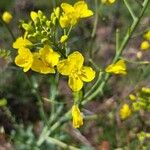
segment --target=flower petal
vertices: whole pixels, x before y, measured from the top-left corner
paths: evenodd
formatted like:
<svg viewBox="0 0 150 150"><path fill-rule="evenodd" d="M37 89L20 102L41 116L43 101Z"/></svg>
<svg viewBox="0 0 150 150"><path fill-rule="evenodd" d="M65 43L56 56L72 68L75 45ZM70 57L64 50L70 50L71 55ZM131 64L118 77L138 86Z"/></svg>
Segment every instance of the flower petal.
<svg viewBox="0 0 150 150"><path fill-rule="evenodd" d="M74 10L73 6L67 3L63 3L62 2L61 7L66 14L74 11Z"/></svg>
<svg viewBox="0 0 150 150"><path fill-rule="evenodd" d="M57 63L57 68L58 72L62 74L63 75L70 75L73 68L73 66L71 66L71 64L67 61L69 60L65 59L61 61L59 61L58 65Z"/></svg>
<svg viewBox="0 0 150 150"><path fill-rule="evenodd" d="M84 58L80 52L76 51L74 52L68 56L68 61L75 67L73 68L80 69L81 69L82 65L83 67Z"/></svg>
<svg viewBox="0 0 150 150"><path fill-rule="evenodd" d="M18 67L23 67L24 68L23 71L26 72L31 68L33 61L33 56L29 49L25 48L22 48L18 50L18 55L16 56L15 61L16 65L20 66Z"/></svg>
<svg viewBox="0 0 150 150"><path fill-rule="evenodd" d="M80 1L76 3L75 2L74 8L76 12L80 18L84 18L89 17L93 15L93 13L90 9L89 11L87 4L86 5L85 1Z"/></svg>
<svg viewBox="0 0 150 150"><path fill-rule="evenodd" d="M51 66L52 67L56 66L58 63L60 55L56 52L54 52L52 48L48 45L45 45L44 48L40 49L39 52L41 56L41 58L43 61L44 62Z"/></svg>
<svg viewBox="0 0 150 150"><path fill-rule="evenodd" d="M75 74L71 76L69 76L69 79L68 83L70 88L74 91L80 91L81 90L83 86L83 82L82 81L79 77L80 76L78 76Z"/></svg>
<svg viewBox="0 0 150 150"><path fill-rule="evenodd" d="M40 54L38 53L34 53L33 56L34 60L33 58L33 63L31 69L34 71L45 74L51 73L55 73L55 72L54 68L52 68L46 65L40 58Z"/></svg>
<svg viewBox="0 0 150 150"><path fill-rule="evenodd" d="M79 128L82 124L83 126L83 118L77 105L73 105L72 108L72 112L71 110L72 114L73 122L73 127L75 128Z"/></svg>
<svg viewBox="0 0 150 150"><path fill-rule="evenodd" d="M84 66L83 68L82 66L81 72L81 76L80 76L83 81L88 82L92 81L95 77L95 71L90 67L88 67Z"/></svg>
<svg viewBox="0 0 150 150"><path fill-rule="evenodd" d="M32 44L29 40L25 39L22 37L18 37L17 39L13 44L13 48L18 49L28 46L32 45Z"/></svg>

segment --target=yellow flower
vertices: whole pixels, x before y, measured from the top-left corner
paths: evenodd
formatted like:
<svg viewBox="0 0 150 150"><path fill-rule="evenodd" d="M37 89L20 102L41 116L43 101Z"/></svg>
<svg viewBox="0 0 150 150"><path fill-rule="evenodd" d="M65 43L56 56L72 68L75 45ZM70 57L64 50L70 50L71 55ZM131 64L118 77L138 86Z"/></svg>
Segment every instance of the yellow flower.
<svg viewBox="0 0 150 150"><path fill-rule="evenodd" d="M62 28L64 28L69 26L73 26L80 20L78 19L89 17L93 15L93 12L90 10L89 10L87 5L85 1L79 1L75 3L74 6L70 5L71 4L63 3L61 5L62 10L63 8L63 14L60 18L60 24Z"/></svg>
<svg viewBox="0 0 150 150"><path fill-rule="evenodd" d="M7 11L5 11L2 16L2 20L6 23L9 24L11 21L13 17L11 13Z"/></svg>
<svg viewBox="0 0 150 150"><path fill-rule="evenodd" d="M83 125L83 118L79 109L77 105L73 105L72 110L73 126L74 128L78 128Z"/></svg>
<svg viewBox="0 0 150 150"><path fill-rule="evenodd" d="M112 4L117 0L102 0L100 1L104 4Z"/></svg>
<svg viewBox="0 0 150 150"><path fill-rule="evenodd" d="M33 63L31 69L34 71L39 72L45 74L51 73L55 73L54 65L55 66L56 66L59 60L60 55L56 52L54 52L52 48L50 46L46 45L45 45L43 49L42 47L39 51L39 53L35 52L37 53L33 53Z"/></svg>
<svg viewBox="0 0 150 150"><path fill-rule="evenodd" d="M67 41L68 37L67 35L63 35L60 40L61 43L63 43Z"/></svg>
<svg viewBox="0 0 150 150"><path fill-rule="evenodd" d="M29 46L33 45L32 44L30 41L25 38L21 37L16 38L18 39L13 43L13 48L18 49Z"/></svg>
<svg viewBox="0 0 150 150"><path fill-rule="evenodd" d="M150 40L150 30L144 34L144 38L148 40Z"/></svg>
<svg viewBox="0 0 150 150"><path fill-rule="evenodd" d="M143 41L140 46L141 50L146 50L150 48L150 43L147 41Z"/></svg>
<svg viewBox="0 0 150 150"><path fill-rule="evenodd" d="M23 71L26 72L31 68L33 61L33 56L29 49L27 48L22 48L18 50L18 54L15 59L16 66L17 64L19 67L23 67Z"/></svg>
<svg viewBox="0 0 150 150"><path fill-rule="evenodd" d="M120 110L119 115L120 113L120 117L121 119L125 119L128 118L131 114L131 110L128 105L129 104L124 104Z"/></svg>
<svg viewBox="0 0 150 150"><path fill-rule="evenodd" d="M68 58L63 60L58 63L57 67L59 72L63 75L69 76L69 83L68 81L69 86L73 91L77 91L81 90L81 89L83 86L83 81L88 82L92 81L95 77L95 72L91 67L83 66L84 58L80 52L76 51L74 52L68 56Z"/></svg>
<svg viewBox="0 0 150 150"><path fill-rule="evenodd" d="M120 60L114 64L109 65L105 70L107 73L111 73L118 74L126 75L127 74L126 69L126 65L124 60Z"/></svg>

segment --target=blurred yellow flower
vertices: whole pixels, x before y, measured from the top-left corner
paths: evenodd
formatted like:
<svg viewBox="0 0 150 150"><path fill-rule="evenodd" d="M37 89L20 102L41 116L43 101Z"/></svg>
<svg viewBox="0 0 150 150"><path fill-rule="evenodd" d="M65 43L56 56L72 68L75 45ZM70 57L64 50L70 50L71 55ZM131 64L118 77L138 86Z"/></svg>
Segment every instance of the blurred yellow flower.
<svg viewBox="0 0 150 150"><path fill-rule="evenodd" d="M59 19L60 13L60 9L61 8L57 7L55 8L54 9L54 13L57 19L58 17Z"/></svg>
<svg viewBox="0 0 150 150"><path fill-rule="evenodd" d="M105 70L107 73L111 73L118 74L126 75L127 74L126 70L126 66L125 61L121 59L122 60L120 60L114 64L109 65Z"/></svg>
<svg viewBox="0 0 150 150"><path fill-rule="evenodd" d="M11 13L7 11L5 11L2 16L2 20L6 23L9 24L11 21L13 17Z"/></svg>
<svg viewBox="0 0 150 150"><path fill-rule="evenodd" d="M31 68L33 61L33 56L29 49L27 48L20 48L18 51L18 55L16 56L15 61L16 65L20 66L18 67L23 67L23 71L26 72Z"/></svg>
<svg viewBox="0 0 150 150"><path fill-rule="evenodd" d="M74 52L68 56L68 58L63 60L58 63L57 68L59 72L63 75L69 76L69 86L73 91L77 91L81 90L81 89L83 86L83 81L88 82L92 81L95 77L95 72L91 67L83 66L84 58L80 52L76 51Z"/></svg>
<svg viewBox="0 0 150 150"><path fill-rule="evenodd" d="M141 50L148 50L150 48L150 44L149 41L143 41L140 46Z"/></svg>
<svg viewBox="0 0 150 150"><path fill-rule="evenodd" d="M129 96L130 100L135 101L136 100L136 96L132 94L129 94Z"/></svg>
<svg viewBox="0 0 150 150"><path fill-rule="evenodd" d="M13 48L18 49L29 46L33 45L32 44L32 42L31 42L25 38L21 37L18 37L14 43L13 44Z"/></svg>
<svg viewBox="0 0 150 150"><path fill-rule="evenodd" d="M6 106L7 104L7 99L3 98L1 98L0 101L0 107Z"/></svg>
<svg viewBox="0 0 150 150"><path fill-rule="evenodd" d="M142 87L142 92L149 94L150 94L150 88L146 87Z"/></svg>
<svg viewBox="0 0 150 150"><path fill-rule="evenodd" d="M102 0L100 1L104 4L112 4L117 0Z"/></svg>
<svg viewBox="0 0 150 150"><path fill-rule="evenodd" d="M76 25L79 20L79 19L89 17L93 15L93 12L90 10L89 10L87 5L85 1L79 1L75 3L74 6L71 5L67 3L63 3L62 2L61 7L63 10L63 14L64 15L60 16L60 21L59 19L61 27L64 28L69 26L73 26Z"/></svg>
<svg viewBox="0 0 150 150"><path fill-rule="evenodd" d="M150 30L144 34L144 38L148 40L150 40Z"/></svg>
<svg viewBox="0 0 150 150"><path fill-rule="evenodd" d="M63 43L67 41L68 37L67 35L63 35L60 40L61 43Z"/></svg>
<svg viewBox="0 0 150 150"><path fill-rule="evenodd" d="M83 118L79 109L77 105L73 105L72 110L73 126L74 128L78 128L83 125Z"/></svg>
<svg viewBox="0 0 150 150"><path fill-rule="evenodd" d="M131 115L131 110L128 105L129 104L124 104L120 110L119 115L120 113L120 118L123 120L127 118Z"/></svg>
<svg viewBox="0 0 150 150"><path fill-rule="evenodd" d="M51 73L55 73L54 65L55 66L56 66L59 60L60 55L57 52L53 51L53 50L49 45L45 45L43 49L42 47L39 51L39 54L38 52L34 53L33 54L33 63L31 69L34 71L45 74Z"/></svg>

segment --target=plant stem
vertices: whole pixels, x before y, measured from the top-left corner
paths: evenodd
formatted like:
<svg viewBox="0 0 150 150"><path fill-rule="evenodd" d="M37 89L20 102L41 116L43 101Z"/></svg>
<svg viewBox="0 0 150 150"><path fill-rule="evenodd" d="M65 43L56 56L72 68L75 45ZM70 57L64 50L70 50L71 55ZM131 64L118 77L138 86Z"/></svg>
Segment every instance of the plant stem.
<svg viewBox="0 0 150 150"><path fill-rule="evenodd" d="M132 9L127 0L124 0L124 2L127 8L131 15L134 21L136 18L137 18Z"/></svg>
<svg viewBox="0 0 150 150"><path fill-rule="evenodd" d="M8 25L3 21L1 17L0 18L0 22L3 24L10 34L14 42L16 39L12 31Z"/></svg>
<svg viewBox="0 0 150 150"><path fill-rule="evenodd" d="M73 150L80 150L80 149L73 146L67 144L57 139L50 137L49 136L46 140L46 141L51 143L54 144L58 145L59 146L64 149Z"/></svg>
<svg viewBox="0 0 150 150"><path fill-rule="evenodd" d="M94 23L93 30L91 35L92 39L95 35L98 22L98 5L99 7L97 0L95 0L95 12L96 10Z"/></svg>

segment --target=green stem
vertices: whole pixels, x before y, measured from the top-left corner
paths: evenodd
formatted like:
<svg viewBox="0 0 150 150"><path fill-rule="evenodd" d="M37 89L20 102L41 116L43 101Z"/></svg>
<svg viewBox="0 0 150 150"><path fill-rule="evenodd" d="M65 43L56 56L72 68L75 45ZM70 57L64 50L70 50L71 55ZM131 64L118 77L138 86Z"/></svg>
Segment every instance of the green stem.
<svg viewBox="0 0 150 150"><path fill-rule="evenodd" d="M37 142L38 147L39 146L48 138L51 133L52 135L52 132L58 128L58 127L62 125L62 123L69 120L70 118L70 112L71 114L70 110L64 114L59 120L50 127L50 128L49 130L48 126L46 126L44 127L40 136Z"/></svg>
<svg viewBox="0 0 150 150"><path fill-rule="evenodd" d="M127 8L131 15L134 21L136 18L137 18L132 9L130 5L127 0L124 0L124 2Z"/></svg>
<svg viewBox="0 0 150 150"><path fill-rule="evenodd" d="M0 18L0 22L3 24L10 34L14 42L16 39L12 31L8 25L3 21L1 17Z"/></svg>
<svg viewBox="0 0 150 150"><path fill-rule="evenodd" d="M97 85L98 87L101 80L103 73L101 72L99 72L98 78L95 83L91 88L89 91L84 94L84 98L85 100L88 96L89 98L89 94L90 96L93 92L97 87Z"/></svg>
<svg viewBox="0 0 150 150"><path fill-rule="evenodd" d="M80 150L80 149L73 146L67 144L57 139L50 137L49 136L46 140L46 141L59 146L60 147L64 149L73 150Z"/></svg>
<svg viewBox="0 0 150 150"><path fill-rule="evenodd" d="M98 22L98 5L99 7L98 2L99 1L95 0L95 12L96 10L94 23L93 30L91 35L92 39L95 35Z"/></svg>
<svg viewBox="0 0 150 150"><path fill-rule="evenodd" d="M119 41L119 34L120 36L119 32L120 34L119 29L116 29L116 53L119 49L119 44L120 46Z"/></svg>

